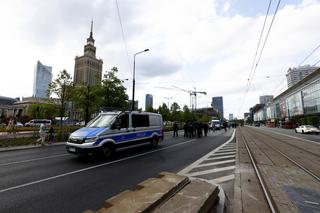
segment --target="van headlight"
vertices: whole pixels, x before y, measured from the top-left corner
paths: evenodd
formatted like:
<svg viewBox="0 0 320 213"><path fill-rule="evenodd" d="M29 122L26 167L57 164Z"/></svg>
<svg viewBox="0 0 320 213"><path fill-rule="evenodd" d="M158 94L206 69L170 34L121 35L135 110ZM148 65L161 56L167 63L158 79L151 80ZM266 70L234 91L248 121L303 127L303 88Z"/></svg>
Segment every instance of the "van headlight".
<svg viewBox="0 0 320 213"><path fill-rule="evenodd" d="M88 143L97 142L95 141L99 138L97 137L89 137L91 138L86 138L84 142L84 143Z"/></svg>

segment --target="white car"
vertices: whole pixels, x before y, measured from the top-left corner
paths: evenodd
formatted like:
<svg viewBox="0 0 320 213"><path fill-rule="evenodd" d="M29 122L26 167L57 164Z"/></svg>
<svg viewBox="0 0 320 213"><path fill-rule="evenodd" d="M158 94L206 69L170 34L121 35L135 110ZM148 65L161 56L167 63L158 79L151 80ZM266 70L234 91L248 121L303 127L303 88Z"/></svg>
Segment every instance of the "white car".
<svg viewBox="0 0 320 213"><path fill-rule="evenodd" d="M311 125L302 125L300 126L296 128L295 127L295 132L298 133L303 133L301 134L308 133L314 133L318 135L319 135L320 131L318 128Z"/></svg>
<svg viewBox="0 0 320 213"><path fill-rule="evenodd" d="M23 127L24 126L21 122L17 122L15 126L18 127Z"/></svg>

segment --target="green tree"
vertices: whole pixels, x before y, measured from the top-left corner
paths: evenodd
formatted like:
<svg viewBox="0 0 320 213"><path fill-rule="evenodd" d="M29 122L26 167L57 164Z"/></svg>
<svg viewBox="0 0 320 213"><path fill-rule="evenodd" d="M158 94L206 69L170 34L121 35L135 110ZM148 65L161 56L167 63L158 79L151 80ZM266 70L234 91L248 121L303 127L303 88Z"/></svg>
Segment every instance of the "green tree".
<svg viewBox="0 0 320 213"><path fill-rule="evenodd" d="M186 105L183 107L182 120L186 122L186 121L190 121L194 119L194 117L192 113L189 109L187 105Z"/></svg>
<svg viewBox="0 0 320 213"><path fill-rule="evenodd" d="M148 112L158 113L157 112L157 111L155 108L154 110L152 106L148 106L145 111Z"/></svg>
<svg viewBox="0 0 320 213"><path fill-rule="evenodd" d="M103 100L102 101L103 106L107 107L111 107L126 108L128 105L128 96L126 93L126 89L122 84L122 82L116 75L118 71L117 67L113 67L110 71L108 71L104 74L104 78L102 81L102 96Z"/></svg>
<svg viewBox="0 0 320 213"><path fill-rule="evenodd" d="M31 116L32 118L47 119L54 119L58 114L58 110L57 106L53 104L40 103L38 104L33 104L29 106L27 110L27 114Z"/></svg>
<svg viewBox="0 0 320 213"><path fill-rule="evenodd" d="M180 107L175 101L171 106L171 120L174 121L181 121L182 119L181 110L180 112Z"/></svg>
<svg viewBox="0 0 320 213"><path fill-rule="evenodd" d="M60 118L60 129L62 132L62 120L66 113L66 104L71 100L72 88L73 83L70 75L65 69L58 74L57 78L52 81L49 85L48 93L50 98L54 94L57 98L57 100L53 102L58 104L58 110Z"/></svg>
<svg viewBox="0 0 320 213"><path fill-rule="evenodd" d="M74 86L72 97L72 100L75 105L76 108L82 110L84 113L85 123L89 122L91 114L99 110L102 100L101 95L102 89L101 85L91 85L93 86L88 85L86 86L84 85Z"/></svg>
<svg viewBox="0 0 320 213"><path fill-rule="evenodd" d="M158 110L158 113L162 115L164 121L168 121L170 117L170 112L166 104L164 103L163 102L162 106L159 106L157 112Z"/></svg>
<svg viewBox="0 0 320 213"><path fill-rule="evenodd" d="M206 114L202 115L199 119L200 121L206 123L210 121L210 117L207 115Z"/></svg>

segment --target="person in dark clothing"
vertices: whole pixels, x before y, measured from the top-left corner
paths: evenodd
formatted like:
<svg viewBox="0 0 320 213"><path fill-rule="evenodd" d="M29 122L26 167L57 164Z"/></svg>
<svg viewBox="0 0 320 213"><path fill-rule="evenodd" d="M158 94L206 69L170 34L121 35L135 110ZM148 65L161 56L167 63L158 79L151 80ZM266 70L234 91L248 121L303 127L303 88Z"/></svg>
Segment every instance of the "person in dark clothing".
<svg viewBox="0 0 320 213"><path fill-rule="evenodd" d="M55 132L53 127L51 126L49 130L49 143L53 143L54 137L54 132Z"/></svg>
<svg viewBox="0 0 320 213"><path fill-rule="evenodd" d="M189 125L189 136L190 138L194 136L194 122L190 122Z"/></svg>
<svg viewBox="0 0 320 213"><path fill-rule="evenodd" d="M198 122L196 124L196 129L198 138L200 138L202 135L202 123Z"/></svg>
<svg viewBox="0 0 320 213"><path fill-rule="evenodd" d="M173 137L176 137L174 136L178 137L178 124L175 122L173 125Z"/></svg>
<svg viewBox="0 0 320 213"><path fill-rule="evenodd" d="M209 127L208 123L204 123L203 126L204 134L206 137L209 129Z"/></svg>
<svg viewBox="0 0 320 213"><path fill-rule="evenodd" d="M184 127L184 137L188 137L189 129L189 123L187 122L185 122L183 129Z"/></svg>
<svg viewBox="0 0 320 213"><path fill-rule="evenodd" d="M227 123L225 122L224 121L223 126L224 130L227 131Z"/></svg>

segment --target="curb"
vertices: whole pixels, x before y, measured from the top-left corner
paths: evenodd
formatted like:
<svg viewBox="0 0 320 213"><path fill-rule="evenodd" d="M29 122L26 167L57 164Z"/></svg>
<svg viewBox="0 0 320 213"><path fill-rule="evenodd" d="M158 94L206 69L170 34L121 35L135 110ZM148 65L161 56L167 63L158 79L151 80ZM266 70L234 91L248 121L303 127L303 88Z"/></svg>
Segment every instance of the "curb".
<svg viewBox="0 0 320 213"><path fill-rule="evenodd" d="M37 148L41 148L43 147L39 144L35 144L37 145L28 145L20 146L8 147L0 148L0 152L14 151L19 150L33 149ZM52 144L46 144L45 147L58 146L66 145L65 144L65 142L56 142Z"/></svg>

